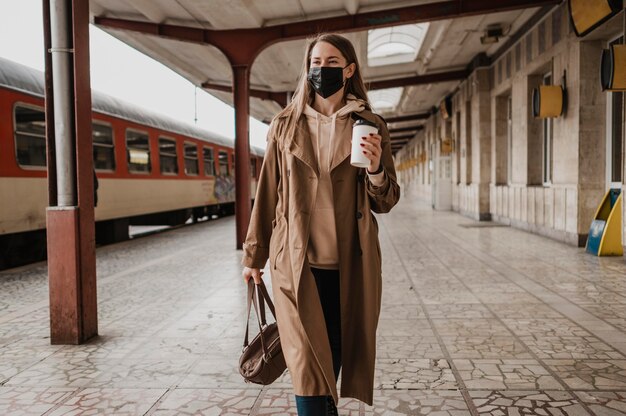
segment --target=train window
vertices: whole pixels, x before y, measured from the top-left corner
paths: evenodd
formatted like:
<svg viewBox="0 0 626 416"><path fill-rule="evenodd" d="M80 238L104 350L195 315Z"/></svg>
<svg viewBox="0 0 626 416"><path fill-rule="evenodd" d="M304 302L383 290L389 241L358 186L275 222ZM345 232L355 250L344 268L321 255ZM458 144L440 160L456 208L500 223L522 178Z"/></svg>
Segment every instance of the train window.
<svg viewBox="0 0 626 416"><path fill-rule="evenodd" d="M126 136L127 152L128 168L130 172L137 173L151 173L151 168L149 138L148 134L144 132L140 132L131 130L126 130Z"/></svg>
<svg viewBox="0 0 626 416"><path fill-rule="evenodd" d="M46 167L46 161L45 119L45 114L42 110L21 106L16 106L14 111L15 121L15 136L17 161L20 166L31 167Z"/></svg>
<svg viewBox="0 0 626 416"><path fill-rule="evenodd" d="M176 140L159 137L159 152L160 170L162 174L178 174L178 166Z"/></svg>
<svg viewBox="0 0 626 416"><path fill-rule="evenodd" d="M205 175L210 176L214 176L215 174L215 169L214 156L213 149L208 147L203 147L204 169Z"/></svg>
<svg viewBox="0 0 626 416"><path fill-rule="evenodd" d="M257 159L253 158L251 159L250 160L250 174L252 178L256 178L257 175L256 170L256 160Z"/></svg>
<svg viewBox="0 0 626 416"><path fill-rule="evenodd" d="M218 155L219 161L219 175L222 176L228 176L229 174L228 158L228 154L224 151L219 151Z"/></svg>
<svg viewBox="0 0 626 416"><path fill-rule="evenodd" d="M185 143L184 146L185 168L185 173L188 175L199 175L198 158L198 154L197 145L194 143Z"/></svg>
<svg viewBox="0 0 626 416"><path fill-rule="evenodd" d="M113 132L111 126L104 124L93 122L92 125L93 149L93 157L94 169L99 170L114 171L116 166L115 161L114 149Z"/></svg>

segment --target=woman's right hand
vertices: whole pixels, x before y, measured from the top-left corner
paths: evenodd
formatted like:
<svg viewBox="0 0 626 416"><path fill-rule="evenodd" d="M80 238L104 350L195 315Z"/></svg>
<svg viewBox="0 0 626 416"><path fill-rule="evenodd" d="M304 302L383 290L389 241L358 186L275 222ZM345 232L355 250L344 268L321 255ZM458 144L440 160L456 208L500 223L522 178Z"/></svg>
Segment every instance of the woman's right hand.
<svg viewBox="0 0 626 416"><path fill-rule="evenodd" d="M262 275L265 273L260 270L261 269L254 268L244 267L242 274L243 277L246 284L249 282L250 278L254 279L255 284L260 284L262 281Z"/></svg>

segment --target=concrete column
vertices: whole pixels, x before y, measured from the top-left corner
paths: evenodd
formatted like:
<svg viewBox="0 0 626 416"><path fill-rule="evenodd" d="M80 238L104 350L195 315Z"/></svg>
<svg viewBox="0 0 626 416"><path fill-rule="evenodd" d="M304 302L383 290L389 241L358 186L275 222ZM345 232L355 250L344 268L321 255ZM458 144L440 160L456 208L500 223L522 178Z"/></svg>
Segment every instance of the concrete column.
<svg viewBox="0 0 626 416"><path fill-rule="evenodd" d="M47 211L47 229L51 340L51 344L80 344L97 335L97 316L93 173L93 158L91 124L91 97L89 63L89 2L74 0L66 0L66 7L56 7L54 14L49 11L59 3L53 0L43 0L46 58L46 132L50 205ZM55 82L56 77L65 77L68 73L57 73L59 66L53 66L50 53L61 53L70 55L70 62L67 68L72 81L69 85ZM51 32L57 28L69 31L66 37L72 42L59 50L52 49ZM58 138L66 152L56 148L55 131L63 132L63 137ZM63 169L65 178L57 188L58 169ZM71 98L64 101L57 98L65 95ZM55 17L55 22L51 22L51 15Z"/></svg>
<svg viewBox="0 0 626 416"><path fill-rule="evenodd" d="M492 139L491 176L490 180L492 185L502 185L507 184L508 180L507 175L509 167L508 164L508 122L507 118L508 114L508 95L502 95L492 98L492 117L494 121L492 124Z"/></svg>
<svg viewBox="0 0 626 416"><path fill-rule="evenodd" d="M543 121L540 119L534 119L532 112L532 91L543 83L543 76L539 74L527 76L526 83L526 90L523 97L525 107L526 127L524 131L525 136L527 160L526 181L526 185L541 185L543 182L542 173L543 175L543 152L542 148L543 142L543 131L542 133Z"/></svg>
<svg viewBox="0 0 626 416"><path fill-rule="evenodd" d="M603 45L603 41L583 41L577 43L578 51L577 57L579 65L578 106L578 118L577 122L579 133L578 147L579 151L578 164L578 183L579 187L578 208L578 233L583 241L586 237L592 220L598 205L605 191L606 177L606 117L606 106L607 94L601 91L598 81L600 70L600 56Z"/></svg>
<svg viewBox="0 0 626 416"><path fill-rule="evenodd" d="M249 87L250 65L233 65L233 86L235 117L235 170L236 192L235 213L236 211L236 248L241 250L246 236L251 214L250 169L249 162L250 158L249 141Z"/></svg>
<svg viewBox="0 0 626 416"><path fill-rule="evenodd" d="M476 72L476 84L472 100L473 113L472 128L472 183L477 186L478 198L478 218L481 220L490 220L490 203L489 205L490 193L489 187L491 176L491 103L489 73L489 69L478 69Z"/></svg>

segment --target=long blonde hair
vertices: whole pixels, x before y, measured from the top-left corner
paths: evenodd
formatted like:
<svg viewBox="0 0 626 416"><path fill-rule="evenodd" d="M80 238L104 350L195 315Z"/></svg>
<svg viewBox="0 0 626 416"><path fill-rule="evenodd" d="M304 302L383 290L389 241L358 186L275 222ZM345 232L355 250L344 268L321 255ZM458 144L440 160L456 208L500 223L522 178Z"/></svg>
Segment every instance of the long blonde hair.
<svg viewBox="0 0 626 416"><path fill-rule="evenodd" d="M357 55L351 42L346 38L340 35L334 34L319 34L314 39L310 40L307 46L299 79L291 101L287 106L274 117L273 123L279 118L286 118L286 124L282 126L281 130L286 133L288 137L292 136L295 131L296 126L307 104L311 105L315 97L315 91L311 86L307 78L311 62L311 56L314 46L319 42L326 42L337 48L346 60L348 65L354 63L356 68L352 77L346 79L344 86L343 101L345 102L348 94L352 94L358 99L363 100L366 104L366 108L370 109L367 93L361 73Z"/></svg>

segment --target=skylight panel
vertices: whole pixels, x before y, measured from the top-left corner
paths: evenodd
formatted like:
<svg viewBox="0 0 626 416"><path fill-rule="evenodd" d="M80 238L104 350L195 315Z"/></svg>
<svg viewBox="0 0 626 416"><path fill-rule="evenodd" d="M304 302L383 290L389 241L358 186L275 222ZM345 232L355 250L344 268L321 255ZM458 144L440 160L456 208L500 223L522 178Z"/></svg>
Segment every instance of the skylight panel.
<svg viewBox="0 0 626 416"><path fill-rule="evenodd" d="M430 23L423 23L368 30L368 65L373 66L390 65L394 64L414 61L424 41Z"/></svg>
<svg viewBox="0 0 626 416"><path fill-rule="evenodd" d="M395 109L399 103L401 97L404 89L403 87L397 87L393 88L369 91L368 96L370 102L375 110L379 112L391 111Z"/></svg>

